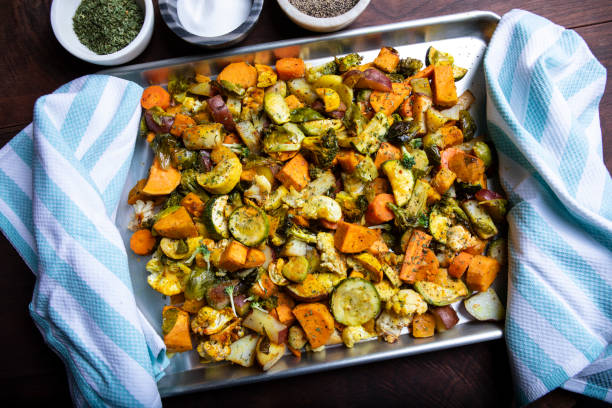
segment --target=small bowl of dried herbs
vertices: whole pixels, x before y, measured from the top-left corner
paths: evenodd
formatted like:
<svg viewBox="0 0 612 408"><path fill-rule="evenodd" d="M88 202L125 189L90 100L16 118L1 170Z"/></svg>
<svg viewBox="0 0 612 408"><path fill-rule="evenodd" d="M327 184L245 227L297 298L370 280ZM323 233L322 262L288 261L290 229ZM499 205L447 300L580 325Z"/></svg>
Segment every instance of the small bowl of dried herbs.
<svg viewBox="0 0 612 408"><path fill-rule="evenodd" d="M152 35L154 23L154 9L152 0L53 0L51 7L51 23L54 34L62 46L74 56L91 63L101 65L119 65L127 62L138 56L146 47L150 41Z"/></svg>
<svg viewBox="0 0 612 408"><path fill-rule="evenodd" d="M366 8L369 4L371 0L278 0L278 4L288 17L296 24L308 30L320 32L330 32L340 30L353 22Z"/></svg>

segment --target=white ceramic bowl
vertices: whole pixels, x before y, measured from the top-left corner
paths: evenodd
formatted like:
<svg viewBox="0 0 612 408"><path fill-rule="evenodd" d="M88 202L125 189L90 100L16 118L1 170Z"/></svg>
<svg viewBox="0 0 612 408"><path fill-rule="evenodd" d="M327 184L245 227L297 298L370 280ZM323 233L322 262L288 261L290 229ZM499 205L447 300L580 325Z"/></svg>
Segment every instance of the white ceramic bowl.
<svg viewBox="0 0 612 408"><path fill-rule="evenodd" d="M89 49L80 42L73 29L73 16L82 0L53 0L51 7L51 25L54 33L57 39L66 50L75 56L83 60L94 64L103 65L117 65L125 63L137 57L146 47L150 41L153 32L154 20L154 9L152 0L135 0L141 7L144 11L144 20L142 28L134 40L121 50L110 54L102 55L97 54Z"/></svg>
<svg viewBox="0 0 612 408"><path fill-rule="evenodd" d="M354 7L344 14L329 18L319 18L310 16L302 12L295 7L287 0L278 0L278 3L281 8L294 23L308 30L319 32L330 32L340 30L353 22L365 9L369 4L371 0L360 0Z"/></svg>

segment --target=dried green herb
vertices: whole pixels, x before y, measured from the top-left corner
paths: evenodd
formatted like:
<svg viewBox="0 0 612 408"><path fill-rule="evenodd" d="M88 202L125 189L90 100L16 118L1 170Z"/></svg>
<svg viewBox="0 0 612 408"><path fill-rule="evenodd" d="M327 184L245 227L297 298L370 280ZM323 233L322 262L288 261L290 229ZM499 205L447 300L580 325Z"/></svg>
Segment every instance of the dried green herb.
<svg viewBox="0 0 612 408"><path fill-rule="evenodd" d="M126 46L138 35L144 20L144 12L134 0L83 0L77 9L73 18L73 28L80 42L95 53L102 55L113 53L120 50Z"/></svg>

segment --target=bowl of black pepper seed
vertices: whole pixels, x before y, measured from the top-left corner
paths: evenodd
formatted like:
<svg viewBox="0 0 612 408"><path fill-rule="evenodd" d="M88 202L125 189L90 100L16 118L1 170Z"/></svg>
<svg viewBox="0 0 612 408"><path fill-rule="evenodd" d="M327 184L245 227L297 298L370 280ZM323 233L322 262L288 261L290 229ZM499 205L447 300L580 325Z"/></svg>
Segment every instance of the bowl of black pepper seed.
<svg viewBox="0 0 612 408"><path fill-rule="evenodd" d="M146 47L150 41L152 35L154 23L154 9L152 0L53 0L51 7L51 23L53 31L57 39L66 50L75 56L90 63L101 65L118 65L123 64L137 57Z"/></svg>
<svg viewBox="0 0 612 408"><path fill-rule="evenodd" d="M296 24L308 30L320 32L330 32L340 30L353 22L366 8L369 4L371 0L278 0L278 4L288 17Z"/></svg>

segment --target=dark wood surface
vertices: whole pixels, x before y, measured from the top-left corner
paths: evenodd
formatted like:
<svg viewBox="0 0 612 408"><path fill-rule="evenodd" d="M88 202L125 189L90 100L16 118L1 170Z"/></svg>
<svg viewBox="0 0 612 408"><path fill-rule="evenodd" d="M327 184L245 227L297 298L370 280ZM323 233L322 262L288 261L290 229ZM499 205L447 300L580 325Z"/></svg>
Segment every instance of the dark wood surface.
<svg viewBox="0 0 612 408"><path fill-rule="evenodd" d="M164 399L164 405L182 407L256 404L260 406L401 406L502 407L513 405L513 392L507 353L503 341L499 340L438 352L260 384L187 395ZM32 120L32 107L38 97L79 76L98 71L99 67L82 62L66 52L54 38L49 21L50 0L0 0L0 48L3 52L0 67L0 147ZM4 256L1 283L0 320L4 328L0 344L5 356L0 367L0 396L12 405L29 406L44 404L67 406L71 404L65 371L59 358L45 345L28 312L35 278L12 247L3 236L0 240L0 253ZM529 10L578 32L608 71L608 80L612 69L612 3L608 0L538 0L516 1L490 0L373 0L367 9L350 28L375 25L479 9L502 14L514 8ZM267 0L264 5L260 20L243 45L313 35L287 20L275 1ZM155 29L151 43L135 63L188 55L206 55L206 51L183 42L166 27L157 11ZM561 390L557 390L533 404L539 407L572 407L605 406L601 402ZM609 170L612 166L612 97L609 81L600 108L605 160Z"/></svg>

